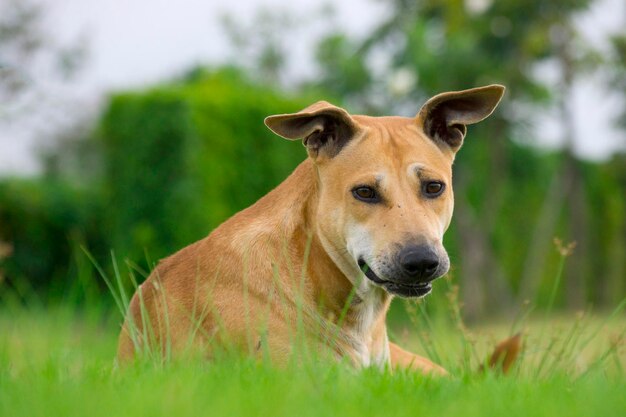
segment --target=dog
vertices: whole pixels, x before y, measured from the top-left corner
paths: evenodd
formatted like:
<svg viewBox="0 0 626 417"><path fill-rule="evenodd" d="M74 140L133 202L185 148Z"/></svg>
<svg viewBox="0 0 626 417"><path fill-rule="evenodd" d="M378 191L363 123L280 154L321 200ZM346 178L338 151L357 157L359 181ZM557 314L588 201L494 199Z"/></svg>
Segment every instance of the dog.
<svg viewBox="0 0 626 417"><path fill-rule="evenodd" d="M424 297L432 291L432 282L448 272L450 261L441 241L453 214L452 164L466 134L466 126L486 119L496 108L506 88L500 85L439 94L428 100L414 118L352 115L345 110L322 100L296 113L270 116L264 120L267 127L287 140L302 140L308 156L285 181L250 207L234 215L203 239L162 260L133 296L119 340L118 359L127 362L152 343L161 354L178 354L191 345L210 358L217 346L229 345L256 357L268 353L271 360L284 364L294 352L296 327L304 329L301 336L318 352L327 351L335 358L346 358L357 367L408 368L425 373L446 375L444 368L389 341L385 319L393 297ZM504 349L504 353L515 354L514 349Z"/></svg>

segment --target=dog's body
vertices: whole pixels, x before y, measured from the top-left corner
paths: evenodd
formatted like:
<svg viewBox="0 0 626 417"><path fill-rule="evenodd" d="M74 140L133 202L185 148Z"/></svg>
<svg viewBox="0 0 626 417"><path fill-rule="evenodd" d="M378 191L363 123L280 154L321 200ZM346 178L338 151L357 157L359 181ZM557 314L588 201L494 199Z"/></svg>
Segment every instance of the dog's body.
<svg viewBox="0 0 626 417"><path fill-rule="evenodd" d="M449 262L441 241L452 215L451 165L465 134L465 126L488 117L500 100L504 89L500 86L490 86L466 91L441 94L428 101L415 118L351 116L344 110L321 101L298 113L268 117L266 124L275 132L289 139L303 138L310 156L279 186L250 207L233 216L204 239L189 246L161 262L133 298L119 344L119 359L131 358L147 344L145 327L150 324L154 340L161 349L178 352L192 345L211 356L211 346L225 343L257 356L267 351L273 360L286 361L293 351L294 337L302 328L308 343L339 357L349 357L357 366L407 366L427 372L446 373L442 368L389 342L384 319L393 296L418 297L430 293L432 280L447 273Z"/></svg>

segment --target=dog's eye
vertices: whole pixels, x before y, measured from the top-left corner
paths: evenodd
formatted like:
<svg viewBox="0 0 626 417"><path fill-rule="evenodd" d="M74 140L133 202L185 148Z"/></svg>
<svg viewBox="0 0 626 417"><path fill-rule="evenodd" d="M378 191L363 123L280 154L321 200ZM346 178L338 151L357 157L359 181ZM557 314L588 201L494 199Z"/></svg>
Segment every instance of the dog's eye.
<svg viewBox="0 0 626 417"><path fill-rule="evenodd" d="M353 189L352 192L354 197L359 200L370 203L378 202L379 200L378 196L376 192L373 188L365 186L360 186Z"/></svg>
<svg viewBox="0 0 626 417"><path fill-rule="evenodd" d="M426 182L423 186L423 191L426 197L430 198L434 198L437 197L442 194L445 188L445 184L441 182L437 181L428 181L430 182Z"/></svg>

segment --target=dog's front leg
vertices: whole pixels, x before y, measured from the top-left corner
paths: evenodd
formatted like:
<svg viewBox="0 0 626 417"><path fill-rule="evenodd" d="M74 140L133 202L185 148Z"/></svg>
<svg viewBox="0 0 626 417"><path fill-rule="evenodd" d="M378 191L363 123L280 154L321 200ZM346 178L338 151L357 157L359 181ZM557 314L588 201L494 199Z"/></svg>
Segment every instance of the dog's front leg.
<svg viewBox="0 0 626 417"><path fill-rule="evenodd" d="M395 344L390 342L390 356L392 368L397 369L395 368L409 369L419 371L423 373L444 376L449 374L445 369L429 360L428 359L405 350Z"/></svg>
<svg viewBox="0 0 626 417"><path fill-rule="evenodd" d="M519 355L522 349L522 337L520 333L506 339L498 344L486 363L480 367L480 371L484 371L486 367L506 374L511 370ZM390 356L392 368L400 368L416 370L424 373L438 375L448 375L448 372L440 366L425 358L405 350L395 344L390 342Z"/></svg>

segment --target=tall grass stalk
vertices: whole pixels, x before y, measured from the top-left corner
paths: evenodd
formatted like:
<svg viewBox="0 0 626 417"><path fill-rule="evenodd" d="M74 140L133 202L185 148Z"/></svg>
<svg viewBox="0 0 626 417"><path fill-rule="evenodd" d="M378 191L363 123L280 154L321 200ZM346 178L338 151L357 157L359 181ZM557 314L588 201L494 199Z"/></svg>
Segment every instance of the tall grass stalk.
<svg viewBox="0 0 626 417"><path fill-rule="evenodd" d="M562 241L556 237L554 241L560 256L557 270L544 315L544 324L541 329L539 336L539 340L543 340L544 335L547 328L554 304L563 273L566 259L570 256L575 246L575 243L571 243L566 246L563 246ZM546 350L544 351L536 370L535 375L539 376L549 357L556 343L551 342Z"/></svg>

